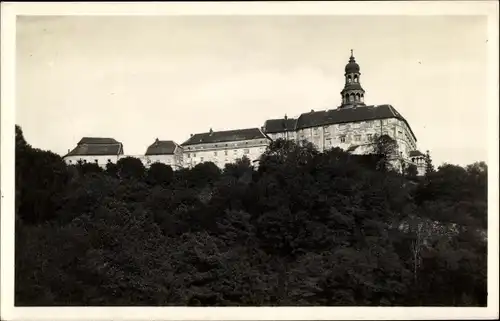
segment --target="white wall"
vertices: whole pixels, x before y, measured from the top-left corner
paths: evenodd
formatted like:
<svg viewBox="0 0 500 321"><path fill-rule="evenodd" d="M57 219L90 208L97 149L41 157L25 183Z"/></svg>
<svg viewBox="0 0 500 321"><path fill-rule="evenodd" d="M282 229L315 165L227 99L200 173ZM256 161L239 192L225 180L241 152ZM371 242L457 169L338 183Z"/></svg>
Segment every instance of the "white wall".
<svg viewBox="0 0 500 321"><path fill-rule="evenodd" d="M270 141L270 140L266 138L254 140L227 142L215 144L202 144L192 145L184 147L183 162L185 167L193 167L198 164L204 162L212 162L220 168L224 168L225 164L234 163L237 159L241 159L245 156L250 159L251 162L258 159L266 149Z"/></svg>
<svg viewBox="0 0 500 321"><path fill-rule="evenodd" d="M69 165L76 165L79 160L83 162L92 163L96 163L96 159L98 165L103 168L106 168L106 164L107 164L109 159L113 164L117 162L120 156L116 155L76 155L74 156L68 156L64 158L65 163Z"/></svg>

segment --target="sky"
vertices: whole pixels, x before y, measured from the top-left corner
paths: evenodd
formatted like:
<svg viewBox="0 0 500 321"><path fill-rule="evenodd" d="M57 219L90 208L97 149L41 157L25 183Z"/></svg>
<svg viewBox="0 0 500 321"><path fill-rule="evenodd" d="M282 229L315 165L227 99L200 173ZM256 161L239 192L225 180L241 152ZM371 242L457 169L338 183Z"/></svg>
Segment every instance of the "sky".
<svg viewBox="0 0 500 321"><path fill-rule="evenodd" d="M487 21L485 16L213 16L18 16L16 27L16 121L22 128L26 139L33 146L63 155L85 136L111 137L123 142L126 155L141 155L156 138L184 143L193 133L263 126L266 119L297 116L305 112L338 108L340 104L344 70L352 49L361 69L361 84L365 90L365 102L370 105L391 104L406 118L416 136L420 151L429 150L436 166L444 162L462 165L487 160L488 135L487 120Z"/></svg>

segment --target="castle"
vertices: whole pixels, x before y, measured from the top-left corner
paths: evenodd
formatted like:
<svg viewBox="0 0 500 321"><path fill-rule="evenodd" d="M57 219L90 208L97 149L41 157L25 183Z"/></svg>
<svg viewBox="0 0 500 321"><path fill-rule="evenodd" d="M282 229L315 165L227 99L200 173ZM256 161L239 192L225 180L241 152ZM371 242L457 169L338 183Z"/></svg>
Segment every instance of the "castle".
<svg viewBox="0 0 500 321"><path fill-rule="evenodd" d="M297 142L308 141L314 144L320 152L336 147L358 154L368 153L373 145L372 139L377 136L387 135L397 142L397 166L413 164L417 167L418 174L422 175L424 171L424 156L417 148L417 139L408 122L394 107L388 104L380 105L365 105L365 90L361 87L360 69L351 50L351 55L345 69L345 85L341 92L341 105L334 109L318 111L312 110L295 118L288 118L285 114L283 118L266 120L262 127L221 131L211 131L194 134L186 141L180 145L173 141L156 139L147 149L144 155L125 155L122 143L110 138L83 137L76 147L63 157L67 164L74 164L79 161L86 162L94 162L104 168L108 162L116 163L119 159L128 156L139 158L147 167L156 162L170 165L174 170L185 167L189 168L204 162L212 162L221 168L245 156L255 163L271 141L281 138L292 140Z"/></svg>

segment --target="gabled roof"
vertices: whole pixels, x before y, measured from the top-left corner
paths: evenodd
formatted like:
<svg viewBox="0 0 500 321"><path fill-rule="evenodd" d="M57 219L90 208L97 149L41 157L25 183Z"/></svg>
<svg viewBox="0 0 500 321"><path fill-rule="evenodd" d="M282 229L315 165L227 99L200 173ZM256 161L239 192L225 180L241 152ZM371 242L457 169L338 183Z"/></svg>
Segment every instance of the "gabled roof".
<svg viewBox="0 0 500 321"><path fill-rule="evenodd" d="M181 144L181 146L208 143L214 143L234 141L241 141L255 139L263 138L267 138L265 134L258 128L249 128L247 129L242 129L223 131L200 133L191 136L188 140Z"/></svg>
<svg viewBox="0 0 500 321"><path fill-rule="evenodd" d="M123 154L123 145L119 142L112 138L90 137L83 137L75 148L69 152L63 157L70 156L86 156L109 155L118 155Z"/></svg>
<svg viewBox="0 0 500 321"><path fill-rule="evenodd" d="M146 152L145 155L169 155L174 154L175 150L178 145L173 141L172 140L168 140L164 141L156 140L153 144L148 147Z"/></svg>
<svg viewBox="0 0 500 321"><path fill-rule="evenodd" d="M417 150L412 150L414 151L410 151L409 154L410 157L414 157L425 156L424 154Z"/></svg>
<svg viewBox="0 0 500 321"><path fill-rule="evenodd" d="M312 112L301 114L297 120L296 130L297 129L307 128L332 124L353 122L382 119L395 118L399 119L405 122L414 138L416 141L416 138L409 124L399 112L395 108L390 105L379 105L377 106L368 106L348 108L340 108L324 111Z"/></svg>
<svg viewBox="0 0 500 321"><path fill-rule="evenodd" d="M81 144L76 147L66 155L63 157L70 156L83 156L88 155L86 156L95 155L119 155L123 153L122 143L117 143L115 144Z"/></svg>
<svg viewBox="0 0 500 321"><path fill-rule="evenodd" d="M290 118L286 119L270 119L265 121L264 126L264 132L269 133L273 133L287 131L294 131L297 121L298 120L293 118Z"/></svg>
<svg viewBox="0 0 500 321"><path fill-rule="evenodd" d="M79 141L78 145L83 144L115 144L119 143L119 142L112 138L92 137L84 137Z"/></svg>

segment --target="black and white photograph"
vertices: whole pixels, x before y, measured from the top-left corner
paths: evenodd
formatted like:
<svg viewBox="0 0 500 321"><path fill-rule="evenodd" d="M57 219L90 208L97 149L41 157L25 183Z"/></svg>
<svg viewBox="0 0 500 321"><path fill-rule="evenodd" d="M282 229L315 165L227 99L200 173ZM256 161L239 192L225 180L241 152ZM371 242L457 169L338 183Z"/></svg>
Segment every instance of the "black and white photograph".
<svg viewBox="0 0 500 321"><path fill-rule="evenodd" d="M498 29L498 1L388 1L276 2L101 3L2 3L2 178L2 320L105 320L194 319L215 320L341 319L363 318L498 318Z"/></svg>

